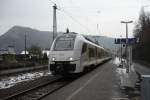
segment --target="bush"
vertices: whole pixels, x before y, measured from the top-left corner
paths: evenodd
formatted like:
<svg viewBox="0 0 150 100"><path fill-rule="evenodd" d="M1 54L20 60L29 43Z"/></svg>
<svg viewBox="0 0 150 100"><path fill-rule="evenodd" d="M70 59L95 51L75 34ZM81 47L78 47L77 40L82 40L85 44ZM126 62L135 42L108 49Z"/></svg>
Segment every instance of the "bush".
<svg viewBox="0 0 150 100"><path fill-rule="evenodd" d="M14 54L6 54L4 55L3 56L4 62L13 63L17 63L16 59Z"/></svg>

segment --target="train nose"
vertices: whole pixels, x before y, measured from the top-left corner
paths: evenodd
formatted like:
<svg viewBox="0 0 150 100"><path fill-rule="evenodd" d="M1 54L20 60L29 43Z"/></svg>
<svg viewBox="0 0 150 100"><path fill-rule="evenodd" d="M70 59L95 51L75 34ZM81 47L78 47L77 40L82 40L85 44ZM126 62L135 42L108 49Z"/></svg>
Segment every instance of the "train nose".
<svg viewBox="0 0 150 100"><path fill-rule="evenodd" d="M73 61L74 59L74 57L73 52L69 51L71 52L67 51L69 52L60 52L62 53L58 52L54 54L51 54L50 59L52 61Z"/></svg>
<svg viewBox="0 0 150 100"><path fill-rule="evenodd" d="M73 61L74 59L75 58L71 57L66 56L68 57L65 56L63 57L53 57L52 56L51 61Z"/></svg>
<svg viewBox="0 0 150 100"><path fill-rule="evenodd" d="M58 73L65 73L74 72L76 68L76 64L72 64L69 62L55 62L54 64L50 64L50 70L55 72Z"/></svg>
<svg viewBox="0 0 150 100"><path fill-rule="evenodd" d="M60 65L56 65L56 70L60 72L63 72L64 70L63 66L59 64Z"/></svg>

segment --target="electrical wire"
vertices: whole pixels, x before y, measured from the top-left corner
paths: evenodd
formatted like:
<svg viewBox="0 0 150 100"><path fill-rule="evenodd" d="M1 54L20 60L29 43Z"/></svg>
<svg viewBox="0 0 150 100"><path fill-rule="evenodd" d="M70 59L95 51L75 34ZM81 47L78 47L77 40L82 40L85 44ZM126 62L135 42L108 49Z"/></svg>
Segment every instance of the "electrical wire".
<svg viewBox="0 0 150 100"><path fill-rule="evenodd" d="M75 22L85 29L89 32L93 33L91 30L82 24L76 19L72 16L73 15L63 9L59 9L70 18Z"/></svg>
<svg viewBox="0 0 150 100"><path fill-rule="evenodd" d="M54 1L50 0L49 0L51 3L56 4Z"/></svg>
<svg viewBox="0 0 150 100"><path fill-rule="evenodd" d="M58 10L64 13L65 14L75 22L80 25L80 26L88 31L88 32L93 33L89 28L82 24L76 19L71 15L73 14L71 14L65 10L63 9L65 8L63 8L58 5L57 6L57 10ZM52 0L49 0L51 3L55 4L57 3Z"/></svg>

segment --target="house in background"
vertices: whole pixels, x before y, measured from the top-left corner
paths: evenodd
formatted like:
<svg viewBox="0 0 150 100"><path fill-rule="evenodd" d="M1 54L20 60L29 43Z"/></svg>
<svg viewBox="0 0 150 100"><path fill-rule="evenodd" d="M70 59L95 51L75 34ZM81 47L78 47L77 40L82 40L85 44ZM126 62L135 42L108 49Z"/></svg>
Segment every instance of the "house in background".
<svg viewBox="0 0 150 100"><path fill-rule="evenodd" d="M8 47L8 54L16 54L15 51L14 46L10 45Z"/></svg>
<svg viewBox="0 0 150 100"><path fill-rule="evenodd" d="M42 50L42 54L46 53L47 55L48 56L49 56L50 50L50 48L46 48Z"/></svg>
<svg viewBox="0 0 150 100"><path fill-rule="evenodd" d="M7 56L11 54L16 55L16 53L14 47L15 46L10 45L6 48L0 48L0 62L7 61L9 59L7 58L11 56L9 56ZM16 56L12 56L14 57ZM12 62L12 59L11 60ZM11 58L12 58L12 57L11 57Z"/></svg>
<svg viewBox="0 0 150 100"><path fill-rule="evenodd" d="M4 54L8 54L8 50L4 48L0 48L0 55Z"/></svg>
<svg viewBox="0 0 150 100"><path fill-rule="evenodd" d="M15 46L10 45L6 48L0 48L0 55L5 54L16 54L14 47Z"/></svg>
<svg viewBox="0 0 150 100"><path fill-rule="evenodd" d="M25 54L25 50L23 50L23 52L22 50L20 54L24 55ZM29 53L27 50L26 52L27 56Z"/></svg>

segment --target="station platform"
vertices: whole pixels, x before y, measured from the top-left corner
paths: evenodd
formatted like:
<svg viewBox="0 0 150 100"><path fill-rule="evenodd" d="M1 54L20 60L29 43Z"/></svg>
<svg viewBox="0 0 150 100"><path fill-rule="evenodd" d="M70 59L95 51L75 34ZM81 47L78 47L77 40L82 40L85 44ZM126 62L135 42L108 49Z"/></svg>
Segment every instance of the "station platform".
<svg viewBox="0 0 150 100"><path fill-rule="evenodd" d="M119 81L116 74L116 70L117 66L114 64L112 60L104 64L99 66L99 67L87 74L77 79L68 85L53 93L42 99L43 100L129 100L126 95L122 93L121 89L119 87L118 81Z"/></svg>

